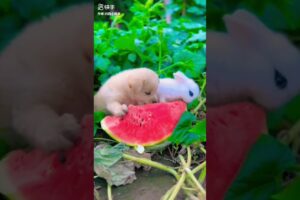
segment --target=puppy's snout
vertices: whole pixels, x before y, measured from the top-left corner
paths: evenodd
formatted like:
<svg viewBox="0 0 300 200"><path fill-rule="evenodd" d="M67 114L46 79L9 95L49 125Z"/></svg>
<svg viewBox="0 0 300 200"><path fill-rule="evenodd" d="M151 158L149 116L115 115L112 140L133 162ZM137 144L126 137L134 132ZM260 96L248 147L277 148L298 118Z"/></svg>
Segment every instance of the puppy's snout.
<svg viewBox="0 0 300 200"><path fill-rule="evenodd" d="M156 95L154 98L153 96L152 103L157 103L158 101L158 99Z"/></svg>

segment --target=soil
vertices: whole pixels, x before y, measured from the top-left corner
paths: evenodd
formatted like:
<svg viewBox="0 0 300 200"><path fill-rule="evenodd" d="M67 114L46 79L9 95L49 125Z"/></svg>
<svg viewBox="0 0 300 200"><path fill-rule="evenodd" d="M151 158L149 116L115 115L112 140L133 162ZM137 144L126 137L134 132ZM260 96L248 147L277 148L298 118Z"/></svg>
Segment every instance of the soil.
<svg viewBox="0 0 300 200"><path fill-rule="evenodd" d="M175 178L170 174L160 170L152 168L150 171L145 171L141 169L136 171L137 180L136 180L131 184L123 186L117 187L112 188L113 199L116 200L159 200L172 186L176 184ZM103 187L99 191L101 200L107 200L107 192L106 187L103 183ZM184 195L180 193L175 200L185 200Z"/></svg>

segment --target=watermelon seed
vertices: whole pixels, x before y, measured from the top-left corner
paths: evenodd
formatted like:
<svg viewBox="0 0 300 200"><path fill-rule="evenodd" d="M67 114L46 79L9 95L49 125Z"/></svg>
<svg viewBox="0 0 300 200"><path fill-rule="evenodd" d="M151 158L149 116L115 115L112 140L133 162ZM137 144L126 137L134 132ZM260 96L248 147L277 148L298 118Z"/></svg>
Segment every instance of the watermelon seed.
<svg viewBox="0 0 300 200"><path fill-rule="evenodd" d="M67 160L67 159L64 153L60 153L62 154L59 154L59 160L63 165Z"/></svg>

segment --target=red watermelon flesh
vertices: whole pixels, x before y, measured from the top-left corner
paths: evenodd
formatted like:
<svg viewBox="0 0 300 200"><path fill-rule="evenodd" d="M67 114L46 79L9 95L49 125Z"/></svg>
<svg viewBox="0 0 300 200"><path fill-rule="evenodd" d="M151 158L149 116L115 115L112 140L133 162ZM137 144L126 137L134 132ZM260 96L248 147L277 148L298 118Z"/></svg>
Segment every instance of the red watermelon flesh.
<svg viewBox="0 0 300 200"><path fill-rule="evenodd" d="M173 101L175 102L162 103L150 104L139 106L128 106L128 113L124 117L110 116L105 117L101 122L102 127L110 136L118 141L122 142L129 145L135 146L139 145L144 146L149 146L154 145L163 141L169 137L172 133L176 126L181 116L186 109L186 103L179 101Z"/></svg>
<svg viewBox="0 0 300 200"><path fill-rule="evenodd" d="M75 200L86 200L93 199L93 135L93 118L89 116L84 119L82 125L82 139L70 150L63 152L48 154L38 150L27 151L17 150L10 153L0 162L0 193L2 193L13 199L20 200Z"/></svg>
<svg viewBox="0 0 300 200"><path fill-rule="evenodd" d="M223 200L226 193L242 165L244 160L246 157L249 150L261 134L266 132L266 119L265 112L259 107L250 103L236 103L212 108L208 108L207 123L207 167L208 171L207 178L207 200Z"/></svg>

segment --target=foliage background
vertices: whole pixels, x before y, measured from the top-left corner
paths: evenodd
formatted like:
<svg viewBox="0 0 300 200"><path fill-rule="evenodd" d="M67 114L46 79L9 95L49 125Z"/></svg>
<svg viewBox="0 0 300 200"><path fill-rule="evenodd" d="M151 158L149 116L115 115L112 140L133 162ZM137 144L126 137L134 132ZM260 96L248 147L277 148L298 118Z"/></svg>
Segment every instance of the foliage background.
<svg viewBox="0 0 300 200"><path fill-rule="evenodd" d="M137 67L148 67L158 72L161 77L170 76L178 70L181 70L190 77L196 79L200 86L206 67L205 56L206 27L205 20L205 1L192 1L186 10L186 14L182 14L182 9L178 4L173 4L167 9L171 10L173 19L171 24L165 23L165 11L164 4L160 2L149 3L152 1L142 2L136 1L130 8L126 7L131 4L129 0L117 9L123 14L110 20L104 19L96 15L94 32L95 38L95 91L102 84L112 75L122 70ZM203 12L198 13L199 9Z"/></svg>
<svg viewBox="0 0 300 200"><path fill-rule="evenodd" d="M47 1L41 0L1 0L0 3L0 50L2 50L4 46L22 30L27 24L44 17L49 14L60 10L70 5L73 5L77 3L83 3L88 2L92 3L94 1L88 0L45 0Z"/></svg>
<svg viewBox="0 0 300 200"><path fill-rule="evenodd" d="M207 6L207 15L209 16L207 19L207 25L208 29L221 30L225 30L224 24L222 18L226 14L234 12L238 8L243 8L248 10L255 14L267 25L274 30L287 34L291 41L299 45L300 43L300 11L300 1L296 0L281 0L277 1L269 0L264 1L242 0L209 0Z"/></svg>
<svg viewBox="0 0 300 200"><path fill-rule="evenodd" d="M95 1L95 9L97 8L97 4L111 5L115 5L115 11L122 13L119 16L109 17L98 16L95 10L94 35L94 92L98 91L108 78L115 74L127 69L142 67L146 67L155 71L161 78L166 77L173 77L173 73L179 70L183 72L197 83L201 89L201 95L188 105L188 111L184 113L168 141L171 145L158 151L154 151L152 155L159 154L166 158L172 158L177 167L179 176L182 177L183 170L181 170L183 166L178 157L185 156L191 165L190 168L196 168L201 174L198 179L198 186L204 183L206 175L206 168L204 143L206 142L206 66L206 0L173 0L171 4L165 5L163 1L153 0L137 0L115 1L107 0L105 1ZM101 128L100 122L106 115L101 112L94 112L94 119L95 155L103 155L105 150L97 147L108 141L113 144ZM94 166L102 169L106 167L105 159L95 159ZM95 171L95 182L104 175ZM169 13L172 17L171 23L166 23L166 18ZM176 190L170 189L169 193L176 194L181 187L180 185ZM106 179L109 191L111 181ZM179 153L185 149L190 153ZM195 193L199 199L201 194ZM120 158L118 157L114 162L118 162ZM118 144L110 148L118 147ZM118 155L123 155L119 151ZM152 161L147 158L147 162ZM193 191L200 191L196 189Z"/></svg>
<svg viewBox="0 0 300 200"><path fill-rule="evenodd" d="M163 2L150 0L130 1L118 1L99 1L95 2L95 9L99 3L106 5L115 5L115 10L121 12L120 16L106 17L97 15L97 10L95 10L94 36L94 93L111 76L121 71L132 68L147 67L157 72L160 77L173 77L173 73L179 70L185 73L186 75L195 80L201 89L201 96L188 106L192 114L186 114L185 124L189 119L192 123L190 129L194 124L198 128L199 134L205 132L205 126L198 124L203 123L206 107L205 108L206 92L205 93L206 80L206 1L201 0L181 1L174 1L166 7ZM200 141L200 135L191 140L192 135L188 138L188 130L182 135L183 139L175 143L191 143ZM95 113L95 135L100 129L100 122L104 115L100 113ZM166 16L169 12L172 16L171 24L166 22Z"/></svg>
<svg viewBox="0 0 300 200"><path fill-rule="evenodd" d="M241 169L227 193L225 198L226 200L239 199L256 199L265 200L269 199L280 200L293 200L298 198L300 194L299 190L300 186L299 147L299 125L300 115L299 111L300 103L300 96L297 96L285 105L271 112L267 112L268 130L268 135L262 135L256 143L252 147ZM300 1L294 0L286 0L276 1L268 0L264 1L242 0L209 0L207 6L207 26L209 30L225 31L224 24L222 18L225 14L233 13L236 9L241 8L246 9L258 16L268 27L278 32L282 32L295 44L300 48Z"/></svg>

